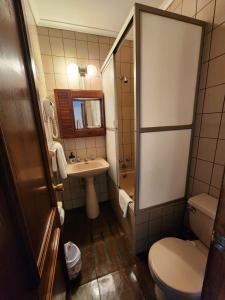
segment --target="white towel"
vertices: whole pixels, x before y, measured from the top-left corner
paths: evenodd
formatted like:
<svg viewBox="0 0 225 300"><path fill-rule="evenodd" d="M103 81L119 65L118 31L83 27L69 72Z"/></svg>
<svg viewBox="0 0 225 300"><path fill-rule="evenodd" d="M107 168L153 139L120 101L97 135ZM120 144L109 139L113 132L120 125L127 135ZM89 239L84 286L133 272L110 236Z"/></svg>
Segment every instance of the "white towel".
<svg viewBox="0 0 225 300"><path fill-rule="evenodd" d="M129 196L123 189L119 189L119 201L120 207L123 213L123 215L124 219L127 215L127 211L130 203L133 203L133 201Z"/></svg>
<svg viewBox="0 0 225 300"><path fill-rule="evenodd" d="M58 207L58 210L60 218L60 224L63 225L64 224L65 212L63 208L62 207Z"/></svg>
<svg viewBox="0 0 225 300"><path fill-rule="evenodd" d="M63 206L62 205L62 201L57 201L57 204L58 208L62 208Z"/></svg>
<svg viewBox="0 0 225 300"><path fill-rule="evenodd" d="M59 173L62 179L63 179L67 178L67 174L66 170L67 166L67 163L64 152L62 145L58 142L53 142L52 146L52 150L56 150L56 156L55 154L52 158L52 168L53 172L56 172L59 167Z"/></svg>
<svg viewBox="0 0 225 300"><path fill-rule="evenodd" d="M56 155L56 151L53 157L52 155L52 168L53 172L57 172L57 164Z"/></svg>
<svg viewBox="0 0 225 300"><path fill-rule="evenodd" d="M62 226L64 224L65 212L62 206L62 202L60 201L58 201L57 204L59 214L60 218L60 222Z"/></svg>

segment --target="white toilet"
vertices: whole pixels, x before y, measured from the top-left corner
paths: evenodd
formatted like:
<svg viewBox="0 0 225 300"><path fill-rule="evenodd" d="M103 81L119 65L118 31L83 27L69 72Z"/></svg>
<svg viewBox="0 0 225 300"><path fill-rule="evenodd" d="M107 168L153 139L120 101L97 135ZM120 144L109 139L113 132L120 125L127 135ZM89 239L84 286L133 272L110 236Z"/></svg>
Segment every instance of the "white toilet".
<svg viewBox="0 0 225 300"><path fill-rule="evenodd" d="M184 240L171 237L162 239L152 245L150 249L148 259L150 271L155 282L155 293L158 300L181 300L200 299L206 264L207 260L208 250L210 244L215 217L217 208L218 200L207 194L201 194L190 198L188 202L189 206L189 220L190 228L199 239L194 241Z"/></svg>

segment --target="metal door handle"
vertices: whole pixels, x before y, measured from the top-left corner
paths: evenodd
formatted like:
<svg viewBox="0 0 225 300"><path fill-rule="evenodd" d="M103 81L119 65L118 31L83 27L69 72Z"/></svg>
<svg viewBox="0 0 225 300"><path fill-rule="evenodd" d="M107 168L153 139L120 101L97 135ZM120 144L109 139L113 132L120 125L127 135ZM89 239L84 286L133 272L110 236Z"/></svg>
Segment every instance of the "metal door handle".
<svg viewBox="0 0 225 300"><path fill-rule="evenodd" d="M54 190L57 191L64 191L64 188L63 183L59 183L59 184L54 185L56 184L52 184Z"/></svg>
<svg viewBox="0 0 225 300"><path fill-rule="evenodd" d="M221 252L224 252L225 250L225 236L223 236L216 232L214 232L213 235L213 244L215 248Z"/></svg>

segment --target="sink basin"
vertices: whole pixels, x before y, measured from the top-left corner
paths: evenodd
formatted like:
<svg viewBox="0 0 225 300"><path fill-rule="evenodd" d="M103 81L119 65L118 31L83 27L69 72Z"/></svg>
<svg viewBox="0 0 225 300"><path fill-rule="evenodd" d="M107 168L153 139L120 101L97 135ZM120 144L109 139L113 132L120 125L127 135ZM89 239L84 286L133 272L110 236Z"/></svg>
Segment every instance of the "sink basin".
<svg viewBox="0 0 225 300"><path fill-rule="evenodd" d="M86 162L81 162L70 164L67 165L67 172L68 176L83 177L83 178L88 177L92 177L100 174L103 173L108 170L109 166L108 162L101 158L93 160L90 160Z"/></svg>
<svg viewBox="0 0 225 300"><path fill-rule="evenodd" d="M99 213L99 206L97 197L94 184L94 176L98 175L105 172L109 169L109 163L103 159L99 158L94 160L90 160L86 162L82 162L70 164L67 165L67 172L68 176L80 177L85 178L86 186L86 209L87 215L90 219L94 219L98 217Z"/></svg>

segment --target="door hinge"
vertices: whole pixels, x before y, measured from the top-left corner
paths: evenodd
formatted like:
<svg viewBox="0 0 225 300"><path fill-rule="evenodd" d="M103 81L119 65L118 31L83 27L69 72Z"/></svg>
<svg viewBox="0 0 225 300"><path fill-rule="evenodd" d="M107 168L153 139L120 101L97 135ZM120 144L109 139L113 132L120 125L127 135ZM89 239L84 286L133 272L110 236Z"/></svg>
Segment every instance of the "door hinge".
<svg viewBox="0 0 225 300"><path fill-rule="evenodd" d="M59 183L59 184L54 185L56 184L52 184L53 188L56 192L60 191L64 191L64 188L63 183Z"/></svg>

